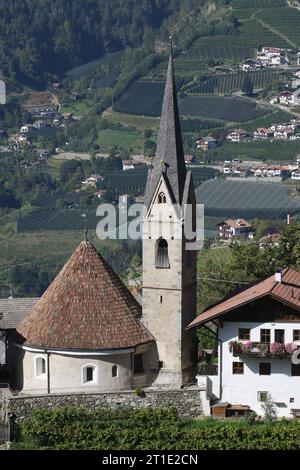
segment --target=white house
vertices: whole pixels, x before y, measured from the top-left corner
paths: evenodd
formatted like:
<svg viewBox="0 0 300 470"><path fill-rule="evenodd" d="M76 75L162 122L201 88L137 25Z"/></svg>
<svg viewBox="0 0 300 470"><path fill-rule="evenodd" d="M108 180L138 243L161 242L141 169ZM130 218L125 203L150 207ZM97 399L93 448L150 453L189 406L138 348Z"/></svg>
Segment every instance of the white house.
<svg viewBox="0 0 300 470"><path fill-rule="evenodd" d="M123 160L122 165L123 163L123 171L135 169L137 167L138 163L133 160Z"/></svg>
<svg viewBox="0 0 300 470"><path fill-rule="evenodd" d="M259 61L251 59L248 59L246 60L240 64L240 69L241 67L242 71L246 72L254 70L258 70L262 69L262 65L261 61Z"/></svg>
<svg viewBox="0 0 300 470"><path fill-rule="evenodd" d="M257 51L257 59L265 66L278 66L288 64L289 62L287 55L284 49L272 47L264 47L259 51Z"/></svg>
<svg viewBox="0 0 300 470"><path fill-rule="evenodd" d="M273 135L273 131L269 128L258 128L254 133L254 139L257 140L266 140L270 139Z"/></svg>
<svg viewBox="0 0 300 470"><path fill-rule="evenodd" d="M294 105L295 103L295 98L294 94L288 91L286 91L280 95L279 100L281 104L290 105Z"/></svg>
<svg viewBox="0 0 300 470"><path fill-rule="evenodd" d="M209 327L214 322L218 327L217 339L218 345L218 375L206 376L207 393L211 401L227 402L233 405L247 405L259 415L263 415L261 405L270 395L276 406L278 416L292 417L293 410L300 410L300 365L295 362L293 354L300 346L300 273L287 268L229 298L228 298L199 315L188 327L193 328L203 326Z"/></svg>
<svg viewBox="0 0 300 470"><path fill-rule="evenodd" d="M227 140L234 142L241 142L246 140L249 136L249 135L245 130L241 129L233 129L227 136Z"/></svg>
<svg viewBox="0 0 300 470"><path fill-rule="evenodd" d="M252 228L251 224L244 219L241 218L237 219L229 219L218 224L219 230L219 235L221 240L226 240L234 238L247 238ZM240 170L239 172L235 174L240 174Z"/></svg>
<svg viewBox="0 0 300 470"><path fill-rule="evenodd" d="M91 176L86 179L86 180L82 182L83 185L88 186L96 187L97 183L103 181L103 176L97 175L91 175Z"/></svg>

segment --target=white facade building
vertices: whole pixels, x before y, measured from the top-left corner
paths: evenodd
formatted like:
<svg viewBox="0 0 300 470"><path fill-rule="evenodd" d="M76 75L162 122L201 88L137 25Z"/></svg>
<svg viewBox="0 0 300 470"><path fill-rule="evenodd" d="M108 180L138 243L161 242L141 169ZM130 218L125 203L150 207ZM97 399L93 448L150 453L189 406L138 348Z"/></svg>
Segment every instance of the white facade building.
<svg viewBox="0 0 300 470"><path fill-rule="evenodd" d="M262 403L266 401L268 397L275 403L278 417L292 417L294 410L300 410L300 366L295 360L300 359L300 273L288 268L246 289L210 308L200 315L190 324L188 328L199 327L205 325L216 337L218 345L218 371L217 375L198 376L198 383L206 382L207 389L206 393L211 405L217 403L227 403L232 406L243 407L248 407L259 415L263 415Z"/></svg>

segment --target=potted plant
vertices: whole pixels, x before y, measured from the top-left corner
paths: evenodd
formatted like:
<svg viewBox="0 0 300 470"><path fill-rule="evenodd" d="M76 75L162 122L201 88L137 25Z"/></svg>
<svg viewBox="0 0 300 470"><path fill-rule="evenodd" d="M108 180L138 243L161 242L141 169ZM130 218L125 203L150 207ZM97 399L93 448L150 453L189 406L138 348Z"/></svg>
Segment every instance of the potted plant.
<svg viewBox="0 0 300 470"><path fill-rule="evenodd" d="M265 357L269 351L269 345L265 343L258 343L257 346L259 352L261 356L261 357Z"/></svg>

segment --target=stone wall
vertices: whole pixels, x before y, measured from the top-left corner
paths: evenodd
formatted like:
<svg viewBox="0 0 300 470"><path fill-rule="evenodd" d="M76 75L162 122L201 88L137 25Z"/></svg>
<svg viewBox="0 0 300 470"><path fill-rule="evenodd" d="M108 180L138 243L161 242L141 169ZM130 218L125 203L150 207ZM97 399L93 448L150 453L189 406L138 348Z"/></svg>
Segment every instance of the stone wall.
<svg viewBox="0 0 300 470"><path fill-rule="evenodd" d="M134 391L115 393L77 394L59 394L35 396L21 396L11 397L7 399L7 411L15 416L16 420L20 421L30 414L31 411L36 408L44 408L48 409L69 406L83 406L92 409L104 407L113 408L120 406L137 408L148 407L164 408L171 405L177 408L180 417L196 417L202 414L202 410L200 392L198 388L192 388L177 390L152 390L146 391L143 397L138 397Z"/></svg>

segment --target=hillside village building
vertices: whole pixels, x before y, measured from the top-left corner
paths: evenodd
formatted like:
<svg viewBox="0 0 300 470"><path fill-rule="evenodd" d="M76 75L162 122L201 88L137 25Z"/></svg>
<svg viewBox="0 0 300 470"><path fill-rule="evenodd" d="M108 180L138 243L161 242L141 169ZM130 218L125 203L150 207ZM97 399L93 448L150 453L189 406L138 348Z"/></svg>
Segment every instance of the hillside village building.
<svg viewBox="0 0 300 470"><path fill-rule="evenodd" d="M272 397L279 417L283 416L290 417L299 411L300 405L300 365L292 363L291 356L300 344L300 273L290 269L285 269L229 298L208 309L200 315L191 323L190 328L206 325L210 330L213 324L218 326L218 374L199 378L199 382L205 380L208 393L208 398L216 402L247 405L261 416L262 412L261 403L266 401L268 394Z"/></svg>

